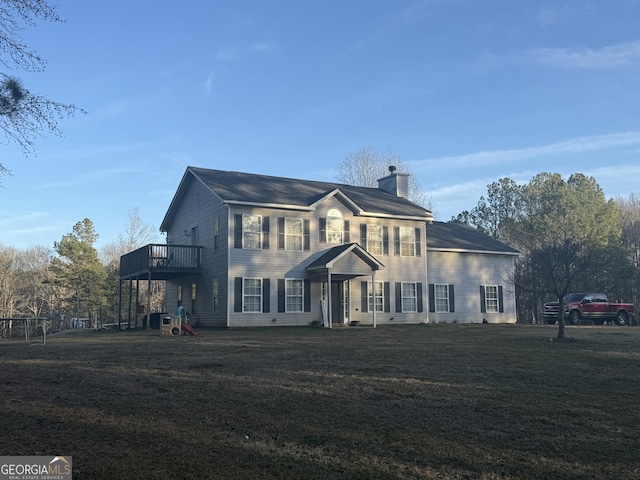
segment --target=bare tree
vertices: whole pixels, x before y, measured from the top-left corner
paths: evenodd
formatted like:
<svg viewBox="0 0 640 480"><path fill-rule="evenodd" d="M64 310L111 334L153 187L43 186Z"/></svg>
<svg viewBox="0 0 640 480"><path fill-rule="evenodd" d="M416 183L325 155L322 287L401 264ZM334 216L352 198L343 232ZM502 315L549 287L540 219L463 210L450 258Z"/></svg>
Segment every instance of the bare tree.
<svg viewBox="0 0 640 480"><path fill-rule="evenodd" d="M147 223L140 217L138 207L128 209L123 235L119 233L117 241L109 243L101 249L101 259L106 269L108 278L110 303L116 306L120 296L119 268L121 256L132 251L151 243L158 243L160 239L159 232L151 223ZM147 307L153 311L163 311L165 286L164 281L151 281L151 305ZM137 294L143 298L147 298L147 286L146 282L141 285ZM123 304L128 298L128 293L122 292ZM135 306L128 306L122 311L130 311Z"/></svg>
<svg viewBox="0 0 640 480"><path fill-rule="evenodd" d="M381 152L371 146L366 146L355 152L348 155L337 167L337 181L351 185L373 188L377 187L377 180L388 175L388 166L395 166L398 172L411 174L405 162L391 149ZM409 200L433 212L433 199L422 190L418 180L413 174L409 176Z"/></svg>
<svg viewBox="0 0 640 480"><path fill-rule="evenodd" d="M7 141L19 144L25 154L33 153L35 139L49 133L62 136L62 131L58 125L58 119L70 116L81 110L74 106L53 101L44 96L29 91L18 78L11 74L0 72L0 129L4 134ZM29 48L22 35L22 31L29 27L35 27L38 20L57 22L63 22L62 18L58 15L54 6L50 5L44 0L0 0L0 64L8 70L21 70L29 72L42 72L47 62L36 51ZM0 164L0 174L11 174L5 165Z"/></svg>
<svg viewBox="0 0 640 480"><path fill-rule="evenodd" d="M57 290L55 285L50 277L50 268L52 256L52 252L49 248L42 246L36 246L19 253L18 257L20 269L20 305L24 314L37 318L46 317L51 317L56 306L57 296Z"/></svg>

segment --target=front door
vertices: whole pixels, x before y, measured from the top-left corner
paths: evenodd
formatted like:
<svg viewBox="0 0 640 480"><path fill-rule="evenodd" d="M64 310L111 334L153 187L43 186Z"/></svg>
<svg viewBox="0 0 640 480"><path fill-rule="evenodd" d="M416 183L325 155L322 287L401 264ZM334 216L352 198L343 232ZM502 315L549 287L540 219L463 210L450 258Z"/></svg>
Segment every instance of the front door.
<svg viewBox="0 0 640 480"><path fill-rule="evenodd" d="M332 321L333 324L343 324L349 322L349 281L331 281L331 299L332 303L331 307Z"/></svg>

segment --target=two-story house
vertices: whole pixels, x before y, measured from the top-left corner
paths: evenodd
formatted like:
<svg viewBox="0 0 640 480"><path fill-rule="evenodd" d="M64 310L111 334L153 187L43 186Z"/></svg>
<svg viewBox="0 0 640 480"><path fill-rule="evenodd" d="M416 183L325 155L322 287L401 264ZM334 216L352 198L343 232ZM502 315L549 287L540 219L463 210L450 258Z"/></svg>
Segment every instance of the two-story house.
<svg viewBox="0 0 640 480"><path fill-rule="evenodd" d="M378 188L355 187L349 185L189 167L186 171L161 225L161 230L167 233L167 244L149 246L122 257L121 280L167 279L167 309L172 312L182 305L189 313L191 322L201 326L223 327L305 325L317 322L329 326L354 323L374 325L437 322L515 322L515 298L513 288L513 261L516 251L466 226L434 222L431 212L407 200L408 175L394 171L378 181Z"/></svg>

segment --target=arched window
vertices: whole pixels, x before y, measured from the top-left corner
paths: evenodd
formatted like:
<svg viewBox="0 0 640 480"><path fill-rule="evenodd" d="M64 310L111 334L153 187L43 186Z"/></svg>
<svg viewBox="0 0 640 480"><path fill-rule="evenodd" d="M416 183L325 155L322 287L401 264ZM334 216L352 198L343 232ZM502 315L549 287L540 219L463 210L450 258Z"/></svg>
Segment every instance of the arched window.
<svg viewBox="0 0 640 480"><path fill-rule="evenodd" d="M336 209L330 209L327 214L327 243L332 244L343 244L343 230L344 224L342 214Z"/></svg>

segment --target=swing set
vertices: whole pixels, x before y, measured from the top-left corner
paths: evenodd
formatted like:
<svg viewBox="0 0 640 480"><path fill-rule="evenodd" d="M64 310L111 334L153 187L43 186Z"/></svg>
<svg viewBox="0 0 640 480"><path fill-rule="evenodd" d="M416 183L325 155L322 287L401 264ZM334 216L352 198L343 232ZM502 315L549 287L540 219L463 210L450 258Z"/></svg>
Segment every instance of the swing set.
<svg viewBox="0 0 640 480"><path fill-rule="evenodd" d="M47 318L4 318L0 320L2 324L2 335L4 339L6 331L10 333L6 336L10 338L14 322L23 322L23 326L26 343L30 346L41 345L46 345L46 326ZM9 327L6 326L8 322Z"/></svg>

